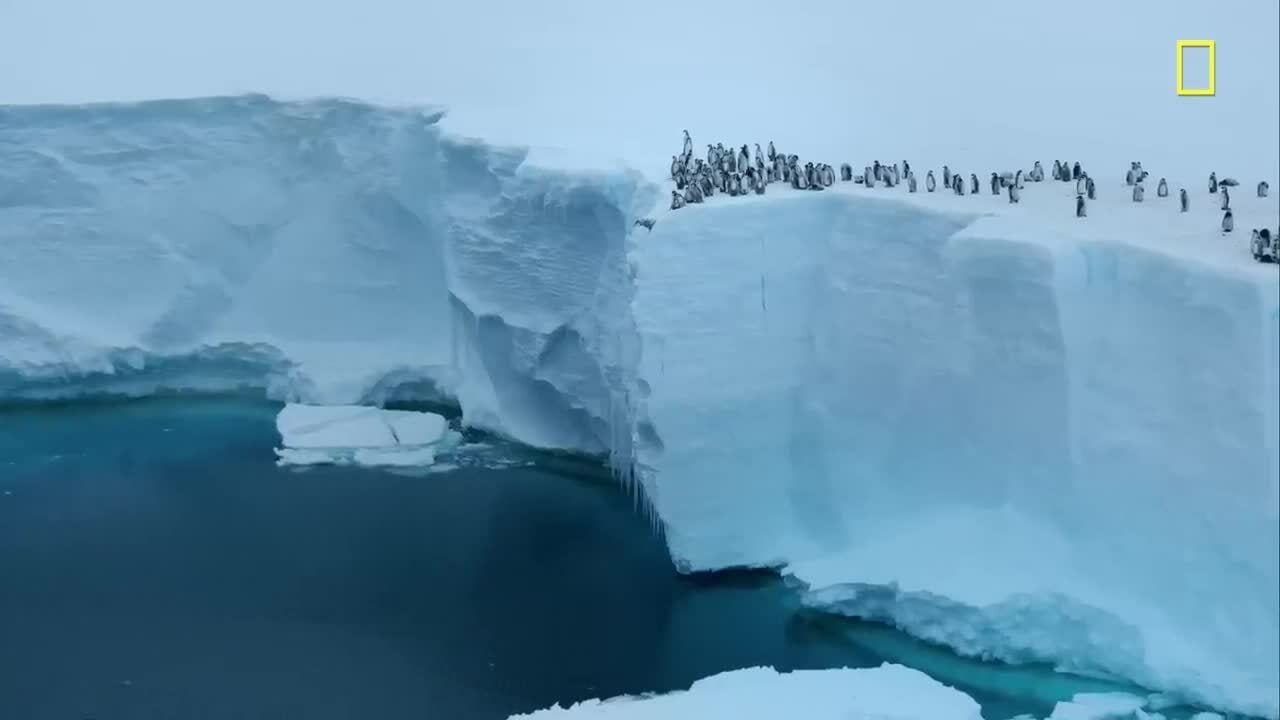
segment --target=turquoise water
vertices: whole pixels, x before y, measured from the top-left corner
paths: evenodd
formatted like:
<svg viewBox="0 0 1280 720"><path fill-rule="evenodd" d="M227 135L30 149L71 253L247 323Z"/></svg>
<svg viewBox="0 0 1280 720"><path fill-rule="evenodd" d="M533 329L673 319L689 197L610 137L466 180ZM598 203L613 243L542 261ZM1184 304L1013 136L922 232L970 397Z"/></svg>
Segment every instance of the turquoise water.
<svg viewBox="0 0 1280 720"><path fill-rule="evenodd" d="M1026 712L1047 716L1054 700L1094 686L1043 671L965 661L885 628L799 610L796 597L773 575L747 572L681 577L627 495L591 462L542 456L523 468L468 467L422 477L355 468L282 469L274 466L274 405L246 400L166 400L5 409L0 421L0 718L51 718L489 718L592 697L686 688L697 678L745 666L772 665L781 669L879 665L884 659L912 664L975 695L990 720Z"/></svg>

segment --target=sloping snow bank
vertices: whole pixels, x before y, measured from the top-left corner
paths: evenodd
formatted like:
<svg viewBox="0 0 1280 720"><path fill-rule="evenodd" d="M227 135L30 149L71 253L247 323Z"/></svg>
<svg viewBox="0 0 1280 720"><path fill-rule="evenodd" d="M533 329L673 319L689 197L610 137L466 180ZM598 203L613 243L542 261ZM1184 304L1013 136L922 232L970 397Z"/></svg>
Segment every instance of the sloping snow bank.
<svg viewBox="0 0 1280 720"><path fill-rule="evenodd" d="M277 429L281 435L283 447L276 450L279 465L347 464L373 466L431 466L449 433L445 419L433 413L389 410L359 406L315 406L288 404L277 415Z"/></svg>
<svg viewBox="0 0 1280 720"><path fill-rule="evenodd" d="M980 707L971 697L934 681L919 671L888 663L873 669L804 670L782 673L763 667L730 671L699 680L687 691L657 696L629 697L581 702L567 708L557 707L512 717L540 720L557 718L627 720L704 720L714 718L732 718L739 720L791 718L810 720L981 720Z"/></svg>
<svg viewBox="0 0 1280 720"><path fill-rule="evenodd" d="M635 315L644 346L640 376L650 390L642 409L657 437L639 447L648 494L664 522L673 556L685 569L778 565L809 587L811 604L892 623L968 655L1050 663L1082 673L1123 678L1216 707L1275 717L1280 713L1280 430L1280 285L1275 266L1257 264L1247 255L1248 228L1277 222L1275 199L1235 198L1237 233L1223 237L1208 194L1195 193L1191 213L1179 214L1175 197L1132 204L1124 187L1103 183L1086 219L1073 217L1071 188L1049 182L1030 186L1012 209L1003 197L926 194L843 185L823 193L772 191L764 197L722 198L662 215L652 233L638 237L631 257L638 267Z"/></svg>

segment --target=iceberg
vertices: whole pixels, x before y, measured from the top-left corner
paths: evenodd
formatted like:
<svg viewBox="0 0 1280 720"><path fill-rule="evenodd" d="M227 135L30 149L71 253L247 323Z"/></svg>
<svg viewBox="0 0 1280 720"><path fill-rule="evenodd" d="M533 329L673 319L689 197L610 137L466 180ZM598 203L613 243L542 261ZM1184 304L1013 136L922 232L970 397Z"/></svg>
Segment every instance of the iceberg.
<svg viewBox="0 0 1280 720"><path fill-rule="evenodd" d="M430 466L448 433L446 421L442 416L427 412L391 410L360 406L318 406L288 404L278 414L276 424L284 446L276 450L279 465L347 464L371 466Z"/></svg>
<svg viewBox="0 0 1280 720"><path fill-rule="evenodd" d="M771 186L767 194L663 211L664 187L618 162L481 142L433 108L388 108L341 100L284 101L250 96L116 105L0 107L0 404L97 394L247 390L299 406L380 406L405 399L456 404L464 423L529 445L602 455L641 491L684 570L774 566L806 586L809 605L886 622L970 656L1052 665L1101 678L1118 678L1221 710L1280 718L1280 286L1275 269L1249 258L1248 228L1277 225L1277 198L1234 197L1236 232L1226 236L1198 178L1169 178L1192 192L1191 212L1178 213L1175 194L1138 203L1104 180L1086 218L1073 217L1074 188L1051 182L1028 185L1020 201L839 184L819 194ZM366 410L290 424L294 460L323 459L336 441L350 458L386 451L387 420Z"/></svg>
<svg viewBox="0 0 1280 720"><path fill-rule="evenodd" d="M934 681L921 672L888 662L875 669L798 670L785 673L762 667L726 672L696 681L689 690L662 695L584 701L567 708L557 707L511 717L533 720L605 718L612 720L643 719L671 720L717 718L755 719L794 717L809 720L843 720L849 718L880 718L898 720L981 720L980 706L968 695Z"/></svg>

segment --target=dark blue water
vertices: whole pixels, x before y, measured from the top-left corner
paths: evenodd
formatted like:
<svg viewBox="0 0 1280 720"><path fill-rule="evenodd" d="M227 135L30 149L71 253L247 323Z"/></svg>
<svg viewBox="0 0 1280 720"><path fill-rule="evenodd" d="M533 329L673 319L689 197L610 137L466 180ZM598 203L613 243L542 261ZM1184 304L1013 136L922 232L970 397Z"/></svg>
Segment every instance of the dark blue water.
<svg viewBox="0 0 1280 720"><path fill-rule="evenodd" d="M776 578L758 573L681 578L627 495L591 464L561 459L515 469L468 468L420 478L364 469L324 468L300 472L274 466L274 406L241 400L168 400L0 411L0 719L220 718L492 718L592 697L686 688L697 678L748 665L773 665L781 669L878 665L886 658L859 641L893 631L797 611L795 597ZM1047 714L1049 705L972 690L993 718L1024 712Z"/></svg>

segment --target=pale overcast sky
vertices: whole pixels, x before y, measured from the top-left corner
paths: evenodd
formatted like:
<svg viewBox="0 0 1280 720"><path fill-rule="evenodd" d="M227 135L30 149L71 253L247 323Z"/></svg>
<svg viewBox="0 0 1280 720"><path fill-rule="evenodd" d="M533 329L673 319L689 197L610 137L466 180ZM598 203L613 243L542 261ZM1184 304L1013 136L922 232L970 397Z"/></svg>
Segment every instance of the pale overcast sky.
<svg viewBox="0 0 1280 720"><path fill-rule="evenodd" d="M922 157L927 161L993 167L1060 158L1110 161L1121 176L1129 160L1158 158L1171 169L1201 175L1209 170L1275 179L1280 155L1280 8L1278 0L878 0L728 0L616 2L605 0L223 0L195 3L178 0L0 0L0 103L71 102L261 92L285 96L339 95L377 100L449 105L456 125L493 139L579 147L662 164L677 147L680 129L688 127L697 141L775 141L803 155L827 150L857 161ZM1217 95L1211 99L1175 96L1175 40L1207 37L1217 41Z"/></svg>

